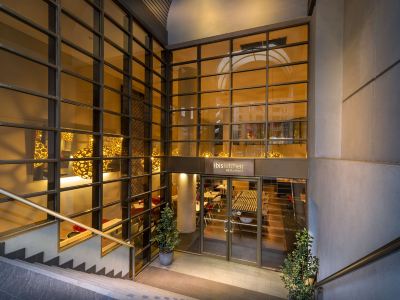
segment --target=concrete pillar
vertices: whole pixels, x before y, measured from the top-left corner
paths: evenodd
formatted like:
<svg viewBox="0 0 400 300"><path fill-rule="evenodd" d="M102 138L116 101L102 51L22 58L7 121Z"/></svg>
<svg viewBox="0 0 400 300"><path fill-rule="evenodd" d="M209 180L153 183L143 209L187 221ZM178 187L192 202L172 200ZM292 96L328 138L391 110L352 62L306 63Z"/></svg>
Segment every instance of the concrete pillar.
<svg viewBox="0 0 400 300"><path fill-rule="evenodd" d="M179 232L184 233L193 233L196 229L196 175L182 173L178 175L177 182L177 193L178 197L177 202L177 225Z"/></svg>

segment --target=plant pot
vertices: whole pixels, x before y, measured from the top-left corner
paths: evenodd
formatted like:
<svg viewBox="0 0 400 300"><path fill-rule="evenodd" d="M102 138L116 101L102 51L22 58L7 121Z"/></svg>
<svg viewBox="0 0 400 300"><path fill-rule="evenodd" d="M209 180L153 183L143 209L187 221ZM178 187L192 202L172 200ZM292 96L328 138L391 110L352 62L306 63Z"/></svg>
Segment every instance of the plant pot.
<svg viewBox="0 0 400 300"><path fill-rule="evenodd" d="M170 265L172 263L173 259L173 251L169 252L161 252L160 250L159 256L160 264L166 266Z"/></svg>

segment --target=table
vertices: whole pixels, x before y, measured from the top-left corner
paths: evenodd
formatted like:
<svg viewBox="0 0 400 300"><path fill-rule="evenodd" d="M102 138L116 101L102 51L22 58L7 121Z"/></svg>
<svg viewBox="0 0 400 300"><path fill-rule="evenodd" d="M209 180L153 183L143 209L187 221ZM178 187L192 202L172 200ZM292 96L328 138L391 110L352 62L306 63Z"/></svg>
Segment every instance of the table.
<svg viewBox="0 0 400 300"><path fill-rule="evenodd" d="M221 193L217 192L208 192L210 191L204 193L204 198L210 199L214 199L216 197Z"/></svg>

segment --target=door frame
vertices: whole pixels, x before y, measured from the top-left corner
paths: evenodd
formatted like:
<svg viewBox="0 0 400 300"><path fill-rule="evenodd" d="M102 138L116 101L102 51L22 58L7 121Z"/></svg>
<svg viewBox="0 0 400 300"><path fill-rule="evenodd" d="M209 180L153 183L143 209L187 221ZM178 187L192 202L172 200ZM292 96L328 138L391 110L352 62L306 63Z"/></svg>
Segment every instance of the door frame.
<svg viewBox="0 0 400 300"><path fill-rule="evenodd" d="M236 176L206 175L200 175L200 254L203 255L239 263L254 266L262 267L262 191L262 177ZM232 225L231 221L232 215L232 182L234 180L255 182L257 185L257 225L256 260L255 262L234 258L232 256ZM227 180L227 189L226 193L227 205L228 210L227 215L226 250L226 255L222 256L204 251L204 184L206 179Z"/></svg>

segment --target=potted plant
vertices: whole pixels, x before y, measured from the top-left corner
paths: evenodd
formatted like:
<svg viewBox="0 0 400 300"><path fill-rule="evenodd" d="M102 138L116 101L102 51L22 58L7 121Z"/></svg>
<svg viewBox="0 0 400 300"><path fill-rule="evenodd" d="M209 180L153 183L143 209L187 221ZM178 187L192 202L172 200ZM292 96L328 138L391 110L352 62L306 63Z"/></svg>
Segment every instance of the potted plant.
<svg viewBox="0 0 400 300"><path fill-rule="evenodd" d="M304 229L296 233L296 240L294 249L284 261L281 279L289 292L289 299L302 300L306 300L313 299L314 293L314 286L319 266L319 261L317 257L312 255L311 249L313 238L306 229Z"/></svg>
<svg viewBox="0 0 400 300"><path fill-rule="evenodd" d="M166 266L171 264L173 259L173 251L176 246L179 242L179 233L177 229L177 226L173 210L167 205L161 213L160 222L157 224L155 236L150 240L153 242L157 242L159 247L159 255L160 263Z"/></svg>

